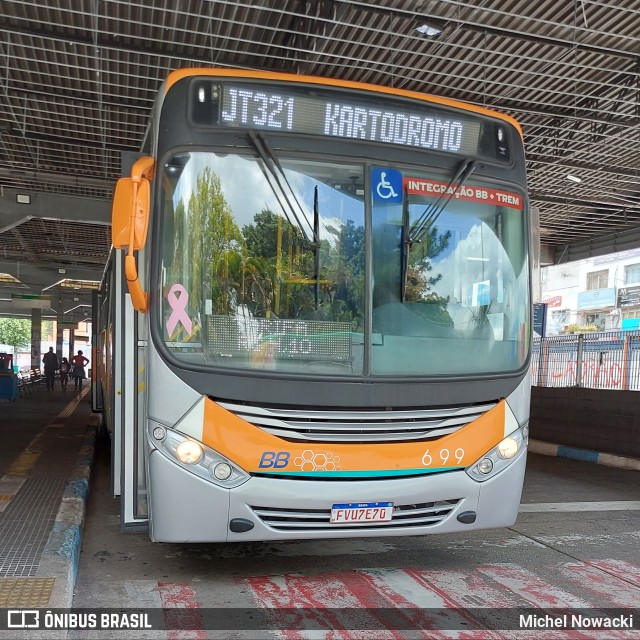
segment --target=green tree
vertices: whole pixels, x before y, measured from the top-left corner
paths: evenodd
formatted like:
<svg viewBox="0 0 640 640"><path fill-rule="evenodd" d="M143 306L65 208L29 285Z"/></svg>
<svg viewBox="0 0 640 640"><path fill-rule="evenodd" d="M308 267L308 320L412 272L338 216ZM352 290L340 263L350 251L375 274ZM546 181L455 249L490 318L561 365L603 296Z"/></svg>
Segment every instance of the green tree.
<svg viewBox="0 0 640 640"><path fill-rule="evenodd" d="M351 321L355 330L362 322L361 314L364 307L364 295L365 289L364 282L365 274L364 263L364 226L356 227L353 220L347 220L338 231L331 226L328 231L337 236L339 240L336 244L335 269L336 294L332 304L334 319L339 320Z"/></svg>
<svg viewBox="0 0 640 640"><path fill-rule="evenodd" d="M182 282L188 277L190 270L188 267L188 254L185 245L185 211L182 199L177 205L173 217L173 233L169 236L169 245L166 250L169 255L173 254L173 259L170 266L169 282ZM166 239L168 234L164 234Z"/></svg>
<svg viewBox="0 0 640 640"><path fill-rule="evenodd" d="M231 210L223 194L219 177L207 167L196 179L196 187L189 200L186 216L188 228L188 244L191 250L190 259L192 279L188 286L190 306L199 312L203 309L203 301L208 298L212 299L214 313L229 313L231 303L228 276L232 256L243 252L244 241Z"/></svg>
<svg viewBox="0 0 640 640"><path fill-rule="evenodd" d="M416 305L416 312L426 317L432 322L445 326L452 326L453 322L446 308L449 301L448 297L439 296L434 290L434 286L443 278L442 273L433 274L433 259L448 247L451 236L450 230L439 235L437 227L433 226L428 231L422 241L413 245L411 249L406 277L406 302L426 303L426 305Z"/></svg>
<svg viewBox="0 0 640 640"><path fill-rule="evenodd" d="M364 226L356 227L352 220L348 220L338 228L328 225L323 229L334 238L331 242L325 237L315 249L303 236L300 230L284 218L266 208L255 214L252 224L244 226L242 231L246 242L247 258L245 262L244 277L246 302L258 316L269 308L281 317L352 322L354 327L361 325L364 293ZM316 274L316 260L321 266Z"/></svg>
<svg viewBox="0 0 640 640"><path fill-rule="evenodd" d="M31 340L31 321L27 319L4 318L0 318L0 343L10 345L17 349L21 349L27 347Z"/></svg>
<svg viewBox="0 0 640 640"><path fill-rule="evenodd" d="M438 234L438 228L434 226L429 229L422 242L413 244L411 248L407 278L407 301L429 300L431 302L438 300L446 305L447 299L438 297L432 289L442 278L442 274L432 274L432 260L448 247L452 232L447 231L443 234Z"/></svg>
<svg viewBox="0 0 640 640"><path fill-rule="evenodd" d="M245 263L244 278L245 286L243 290L249 295L247 301L255 313L260 315L270 309L279 315L296 316L299 310L313 304L313 297L309 284L294 284L307 281L314 277L313 252L299 229L284 218L268 209L264 209L254 215L253 224L244 226L242 231L245 239L248 258ZM281 294L286 300L277 298Z"/></svg>
<svg viewBox="0 0 640 640"><path fill-rule="evenodd" d="M282 236L290 234L285 232L284 227L288 227L289 223L273 212L268 209L264 209L254 215L253 224L243 226L242 232L246 243L248 253L253 257L272 258L276 257L277 252L278 232Z"/></svg>
<svg viewBox="0 0 640 640"><path fill-rule="evenodd" d="M42 320L41 325L41 332L43 336L53 336L55 342L56 335L55 337L53 326L53 320Z"/></svg>

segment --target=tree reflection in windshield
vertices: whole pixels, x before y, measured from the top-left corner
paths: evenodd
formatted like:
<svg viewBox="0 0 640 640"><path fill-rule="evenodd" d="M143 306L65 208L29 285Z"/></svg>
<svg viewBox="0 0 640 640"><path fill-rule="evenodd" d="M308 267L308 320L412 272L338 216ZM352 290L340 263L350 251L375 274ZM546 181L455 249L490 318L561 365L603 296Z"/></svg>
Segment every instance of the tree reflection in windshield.
<svg viewBox="0 0 640 640"><path fill-rule="evenodd" d="M165 248L171 247L172 256L164 255L168 265L164 293L177 282L188 290L188 313L197 327L190 336L184 336L184 326L164 337L169 344L179 343L182 351L188 350L188 343L198 343L209 358L225 365L242 366L273 368L275 359L286 368L335 361L341 371L360 373L362 356L351 352L352 333L363 332L364 306L364 211L362 188L356 198L356 187L363 182L361 168L315 163L283 165L296 196L309 220L318 219L319 243L313 243L285 215L262 175L255 171L256 160L236 157L231 164L212 154L194 154L165 200L165 208L172 209L171 224L166 225L173 235L173 243L165 241ZM251 185L245 185L245 195L238 192L239 175L252 176ZM251 203L256 202L255 192L260 192L263 205L258 209L250 212ZM284 320L299 320L298 325L284 324Z"/></svg>

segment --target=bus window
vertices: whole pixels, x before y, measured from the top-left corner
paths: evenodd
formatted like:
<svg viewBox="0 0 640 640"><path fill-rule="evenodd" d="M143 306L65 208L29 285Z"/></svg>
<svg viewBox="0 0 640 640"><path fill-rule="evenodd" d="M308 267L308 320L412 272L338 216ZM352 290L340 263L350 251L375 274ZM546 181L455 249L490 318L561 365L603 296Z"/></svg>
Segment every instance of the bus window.
<svg viewBox="0 0 640 640"><path fill-rule="evenodd" d="M164 335L167 346L181 359L234 368L259 368L317 373L361 374L363 365L364 273L364 200L362 166L280 158L290 191L286 196L278 193L257 157L210 153L193 153L170 160L166 167L180 167L179 178L166 182L172 185L164 206L163 272L165 280L162 284ZM318 229L317 242L313 237L314 218Z"/></svg>
<svg viewBox="0 0 640 640"><path fill-rule="evenodd" d="M476 183L464 192L487 194L486 202L470 194L468 199L456 198L418 234L416 221L424 219L434 199L409 193L405 212L401 203L394 206L373 203L373 269L374 277L372 359L373 373L381 375L416 374L465 374L480 372L513 370L523 366L526 350L521 343L527 338L523 329L528 321L528 273L525 244L525 222L522 209L522 196L497 191ZM409 241L403 245L403 213L408 216L407 235ZM502 206L490 198L497 193L512 206ZM424 178L419 186L440 184L434 180ZM409 252L403 269L402 250Z"/></svg>

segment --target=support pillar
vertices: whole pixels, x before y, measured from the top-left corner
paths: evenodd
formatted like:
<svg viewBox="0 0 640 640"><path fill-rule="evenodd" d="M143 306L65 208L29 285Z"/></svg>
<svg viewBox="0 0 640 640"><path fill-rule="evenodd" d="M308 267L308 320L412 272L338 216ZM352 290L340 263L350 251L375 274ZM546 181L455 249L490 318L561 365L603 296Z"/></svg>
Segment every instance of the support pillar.
<svg viewBox="0 0 640 640"><path fill-rule="evenodd" d="M74 348L75 344L75 328L70 328L69 331L69 362L71 362L73 357L75 353Z"/></svg>
<svg viewBox="0 0 640 640"><path fill-rule="evenodd" d="M63 330L64 332L63 323L64 315L62 300L62 296L58 296L57 302L56 315L56 351L58 359L58 363L62 361L63 353Z"/></svg>
<svg viewBox="0 0 640 640"><path fill-rule="evenodd" d="M42 368L42 358L43 354L41 352L41 332L42 310L38 308L33 308L31 311L31 368Z"/></svg>

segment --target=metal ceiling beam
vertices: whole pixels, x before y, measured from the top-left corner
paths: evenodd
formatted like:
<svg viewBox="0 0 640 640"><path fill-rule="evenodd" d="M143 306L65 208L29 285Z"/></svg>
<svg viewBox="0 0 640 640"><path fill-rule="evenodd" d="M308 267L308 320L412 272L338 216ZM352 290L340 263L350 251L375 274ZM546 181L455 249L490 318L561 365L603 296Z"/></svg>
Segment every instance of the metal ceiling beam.
<svg viewBox="0 0 640 640"><path fill-rule="evenodd" d="M626 51L603 46L593 45L569 39L555 38L547 37L539 33L532 33L524 32L508 28L503 28L476 23L472 23L454 18L449 19L449 21L457 24L458 28L463 30L489 34L498 36L507 39L513 39L567 49L584 51L633 61L637 62L637 52L631 51Z"/></svg>
<svg viewBox="0 0 640 640"><path fill-rule="evenodd" d="M556 247L554 255L554 264L558 264L596 257L640 247L640 226L632 229L572 243Z"/></svg>
<svg viewBox="0 0 640 640"><path fill-rule="evenodd" d="M110 224L111 220L111 202L107 200L92 199L47 193L12 189L4 187L0 189L0 234L4 231L29 218L47 218L80 222ZM17 202L17 195L26 193L31 199L31 204L21 204ZM38 179L37 174L33 178Z"/></svg>
<svg viewBox="0 0 640 640"><path fill-rule="evenodd" d="M604 3L597 0L559 5L551 0L531 4L529 0L485 0L480 4L457 0L385 0L384 6L364 0L285 0L280 3L258 3L247 0L211 0L207 3L176 3L160 0L152 6L138 1L81 2L76 6L56 0L10 0L0 21L5 39L0 46L0 59L5 70L0 79L0 120L7 120L17 131L3 134L0 182L16 188L29 187L29 192L82 195L87 202L105 203L104 220L108 221L115 151L136 149L148 112L166 69L189 65L240 66L275 70L287 61L291 72L301 71L422 90L504 111L519 119L524 131L532 199L545 205L543 224L552 227L552 242L570 244L572 240L636 222L640 193L640 69L638 65L637 0ZM439 38L421 38L413 31L423 20L446 29ZM568 186L563 177L578 170L588 171L579 187ZM0 225L20 222L17 214L7 217L3 213L4 196L0 195ZM18 250L18 241L12 236L11 246ZM56 247L47 257L54 263ZM44 242L39 251L52 248ZM77 120L78 136L72 137Z"/></svg>
<svg viewBox="0 0 640 640"><path fill-rule="evenodd" d="M32 293L40 294L45 287L50 287L63 279L86 280L100 281L104 270L104 264L94 264L70 266L62 263L52 263L48 265L28 262L23 259L12 260L3 258L0 262L0 273L6 273L12 276L28 287ZM0 294L13 293L25 293L25 290L10 284L0 284ZM64 274L60 274L59 269L65 269Z"/></svg>

